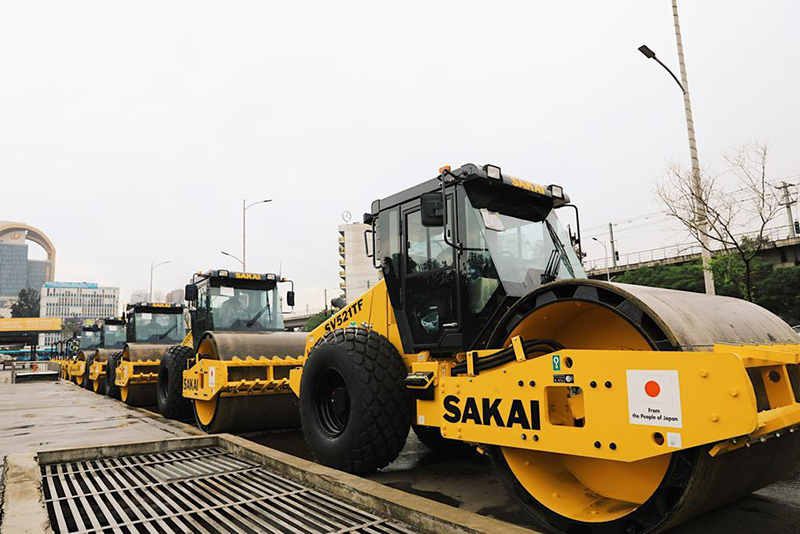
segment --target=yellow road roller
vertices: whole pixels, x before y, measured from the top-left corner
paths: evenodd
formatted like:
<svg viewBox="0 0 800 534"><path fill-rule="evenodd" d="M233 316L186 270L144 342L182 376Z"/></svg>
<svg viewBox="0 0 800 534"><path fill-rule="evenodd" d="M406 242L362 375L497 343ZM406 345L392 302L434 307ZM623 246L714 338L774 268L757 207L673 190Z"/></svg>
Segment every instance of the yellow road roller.
<svg viewBox="0 0 800 534"><path fill-rule="evenodd" d="M94 351L87 354L85 358L86 374L84 381L85 387L99 394L105 394L107 386L106 369L109 358L124 347L126 336L124 318L118 317L109 317L100 321L101 333L101 343Z"/></svg>
<svg viewBox="0 0 800 534"><path fill-rule="evenodd" d="M101 326L97 323L89 325L85 325L81 327L80 343L76 354L68 359L66 366L66 373L69 380L80 386L84 387L86 376L86 359L87 355L94 352L100 344L102 340Z"/></svg>
<svg viewBox="0 0 800 534"><path fill-rule="evenodd" d="M156 394L156 385L160 360L165 350L183 340L186 330L183 314L184 308L182 304L168 303L142 302L126 306L125 316L126 336L127 341L122 350L111 355L106 372L114 376L114 389L106 393L114 396L118 393L120 400L131 406L153 406L157 405Z"/></svg>
<svg viewBox="0 0 800 534"><path fill-rule="evenodd" d="M498 166L468 164L374 203L364 221L372 225L372 256L384 279L307 335L302 365L289 369L289 390L298 397L303 432L309 448L320 463L357 474L370 473L391 463L403 448L410 426L429 447L444 449L470 444L491 458L500 479L541 530L556 533L637 533L661 531L791 474L800 464L800 340L788 325L769 311L739 299L587 280L570 237L555 213L570 203L561 186L537 184L505 174ZM200 356L184 374L184 395L204 402L285 384L267 360L252 362L269 380L234 380L235 365Z"/></svg>
<svg viewBox="0 0 800 534"><path fill-rule="evenodd" d="M197 425L207 433L284 428L300 425L296 398L288 388L289 371L301 365L307 334L285 331L279 289L280 283L289 283L291 288L286 294L286 305L294 306L293 282L272 273L249 273L224 270L211 270L195 274L185 291L191 317L192 345L171 348L161 361L158 383L158 400L160 412L167 417L181 418L193 413ZM225 370L224 380L230 387L218 395L217 368ZM208 373L201 375L195 373L184 379L183 371L196 363ZM205 388L194 382L202 376Z"/></svg>

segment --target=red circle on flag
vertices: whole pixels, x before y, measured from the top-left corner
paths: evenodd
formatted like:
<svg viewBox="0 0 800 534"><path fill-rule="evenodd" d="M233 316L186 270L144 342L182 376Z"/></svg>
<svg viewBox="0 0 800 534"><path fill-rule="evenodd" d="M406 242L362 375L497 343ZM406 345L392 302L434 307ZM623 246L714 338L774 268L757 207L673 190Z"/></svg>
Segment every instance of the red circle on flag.
<svg viewBox="0 0 800 534"><path fill-rule="evenodd" d="M661 390L660 385L656 381L650 380L645 385L645 391L648 396L652 397L656 397L660 394Z"/></svg>

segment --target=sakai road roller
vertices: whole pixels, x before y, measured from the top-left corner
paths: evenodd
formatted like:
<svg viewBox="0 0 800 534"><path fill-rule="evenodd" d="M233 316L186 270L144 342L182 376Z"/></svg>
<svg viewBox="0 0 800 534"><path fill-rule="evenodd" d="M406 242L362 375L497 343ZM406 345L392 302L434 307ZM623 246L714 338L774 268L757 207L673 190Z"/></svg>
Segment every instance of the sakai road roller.
<svg viewBox="0 0 800 534"><path fill-rule="evenodd" d="M441 448L467 442L491 458L500 479L541 530L559 533L633 533L661 531L788 475L800 465L800 339L784 321L750 302L724 297L588 280L556 212L570 203L561 186L541 185L507 175L499 167L466 165L374 203L364 222L372 225L373 258L384 279L307 335L302 364L289 370L290 394L297 395L303 431L309 448L320 463L357 474L369 473L395 460L413 424L424 443ZM200 354L184 374L184 394L196 401L223 403L229 395L247 395L250 388L272 388L285 381L269 370L270 361L253 362L250 373L263 366L259 381L240 376L233 364Z"/></svg>
<svg viewBox="0 0 800 534"><path fill-rule="evenodd" d="M102 338L101 326L97 323L93 324L81 326L81 333L77 353L69 357L61 366L66 378L80 386L84 386L86 375L86 354L94 351L101 344Z"/></svg>
<svg viewBox="0 0 800 534"><path fill-rule="evenodd" d="M300 426L296 399L290 392L288 381L289 371L300 366L303 360L292 356L304 351L306 334L285 331L279 289L279 283L290 283L292 288L286 294L286 305L294 306L293 282L271 273L251 273L222 270L212 270L195 274L185 290L191 318L191 334L184 344L168 349L161 361L158 377L158 406L163 416L174 418L184 418L193 414L198 427L208 432L259 430ZM191 377L184 379L183 372L197 360L204 361L209 373L203 376L204 384L211 388L217 387L215 362L225 362L225 381L231 388L222 395L183 395L184 390L199 392Z"/></svg>
<svg viewBox="0 0 800 534"><path fill-rule="evenodd" d="M107 390L108 395L119 399L131 406L153 406L157 405L156 394L156 386L160 361L165 350L182 341L186 333L184 318L184 308L182 304L145 302L127 305L125 313L126 341L122 350L113 354L109 359L106 372L109 378L113 377L113 384L108 383Z"/></svg>
<svg viewBox="0 0 800 534"><path fill-rule="evenodd" d="M124 318L118 317L109 317L100 321L101 342L94 351L84 351L85 370L84 387L99 394L105 394L107 385L106 368L109 359L114 353L122 351L126 340L126 336Z"/></svg>

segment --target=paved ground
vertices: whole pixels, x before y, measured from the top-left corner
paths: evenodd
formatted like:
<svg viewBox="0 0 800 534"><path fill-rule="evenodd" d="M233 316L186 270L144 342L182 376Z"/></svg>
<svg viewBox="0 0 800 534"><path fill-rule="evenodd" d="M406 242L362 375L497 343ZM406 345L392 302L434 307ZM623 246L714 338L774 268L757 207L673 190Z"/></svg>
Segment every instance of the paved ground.
<svg viewBox="0 0 800 534"><path fill-rule="evenodd" d="M142 410L131 410L121 403L86 391L64 382L23 384L12 385L4 382L4 377L0 372L0 456L13 452L52 449L93 444L156 439L193 434L200 431L171 422ZM531 526L494 475L487 459L478 456L460 457L444 457L430 452L412 434L398 460L379 473L368 478L393 487L447 504L523 526ZM689 523L677 531L692 534L712 532L747 533L754 531L800 533L800 475L796 475ZM245 435L252 441L308 459L310 455L299 431Z"/></svg>
<svg viewBox="0 0 800 534"><path fill-rule="evenodd" d="M368 478L424 497L522 526L531 526L527 516L523 514L496 477L488 460L478 455L458 458L443 457L430 451L411 434L408 441L398 460L382 471ZM737 501L694 520L673 531L688 534L707 534L713 532L724 532L728 534L742 534L755 532L776 533L800 533L800 472L787 480L771 485L748 497ZM305 458L311 458L300 431L266 433L247 436L252 441Z"/></svg>
<svg viewBox="0 0 800 534"><path fill-rule="evenodd" d="M9 373L0 372L0 457L13 452L37 451L103 443L116 443L130 441L149 440L188 435L181 427L161 418L152 417L147 411L131 410L123 404L107 397L98 395L62 381L21 384L10 384L7 380Z"/></svg>

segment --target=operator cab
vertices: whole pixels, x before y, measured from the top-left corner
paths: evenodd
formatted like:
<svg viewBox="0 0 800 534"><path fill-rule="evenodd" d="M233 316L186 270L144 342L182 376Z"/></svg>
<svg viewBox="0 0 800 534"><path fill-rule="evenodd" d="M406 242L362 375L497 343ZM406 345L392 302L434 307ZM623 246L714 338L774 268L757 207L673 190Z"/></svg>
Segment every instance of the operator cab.
<svg viewBox="0 0 800 534"><path fill-rule="evenodd" d="M192 282L186 286L185 293L191 315L193 339L198 343L204 331L257 332L280 331L285 330L278 288L278 283L290 281L271 273L266 274L237 272L225 270L212 270L193 275ZM288 306L294 306L294 291L288 291L286 297Z"/></svg>
<svg viewBox="0 0 800 534"><path fill-rule="evenodd" d="M101 347L106 349L123 348L126 341L126 335L124 319L119 317L112 317L102 320L102 334Z"/></svg>
<svg viewBox="0 0 800 534"><path fill-rule="evenodd" d="M554 210L570 204L560 185L542 186L502 173L499 167L468 164L452 171L445 167L440 176L409 189L373 203L371 213L365 215L365 222L373 225L376 257L384 277L398 324L404 349L408 354L428 350L435 353L469 350L484 347L495 325L513 303L543 284L560 279L586 277L571 239L560 223Z"/></svg>
<svg viewBox="0 0 800 534"><path fill-rule="evenodd" d="M87 351L96 349L101 346L102 340L102 330L100 325L96 324L86 325L81 327L81 335L80 339L79 350Z"/></svg>
<svg viewBox="0 0 800 534"><path fill-rule="evenodd" d="M128 305L125 312L126 338L128 343L175 344L180 343L186 335L186 330L183 318L183 308L182 304L142 302Z"/></svg>

